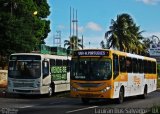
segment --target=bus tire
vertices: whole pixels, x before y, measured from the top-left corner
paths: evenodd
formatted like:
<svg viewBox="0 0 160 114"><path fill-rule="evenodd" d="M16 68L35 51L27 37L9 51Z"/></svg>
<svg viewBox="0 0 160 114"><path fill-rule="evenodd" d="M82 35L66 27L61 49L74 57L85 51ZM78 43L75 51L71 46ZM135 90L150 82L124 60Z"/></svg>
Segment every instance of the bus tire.
<svg viewBox="0 0 160 114"><path fill-rule="evenodd" d="M141 95L140 96L141 99L145 99L147 95L147 85L145 85L143 94Z"/></svg>
<svg viewBox="0 0 160 114"><path fill-rule="evenodd" d="M90 99L88 98L81 98L82 103L85 104L89 104Z"/></svg>
<svg viewBox="0 0 160 114"><path fill-rule="evenodd" d="M123 103L124 99L124 91L123 87L121 87L119 93L119 97L120 98L116 99L116 103L119 104Z"/></svg>

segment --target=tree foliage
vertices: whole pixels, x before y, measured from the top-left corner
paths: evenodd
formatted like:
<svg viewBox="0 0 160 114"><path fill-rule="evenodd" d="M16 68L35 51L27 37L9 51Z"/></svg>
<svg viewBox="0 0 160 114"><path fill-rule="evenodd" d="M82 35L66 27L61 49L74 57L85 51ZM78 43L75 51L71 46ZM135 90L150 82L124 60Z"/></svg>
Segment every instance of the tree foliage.
<svg viewBox="0 0 160 114"><path fill-rule="evenodd" d="M42 43L47 36L50 31L50 21L45 19L47 18L47 17L50 13L49 9L49 5L47 4L47 0L0 0L0 30L1 28L0 35L0 54L4 56L16 52L30 52L34 50L38 45ZM34 15L35 10L36 11L38 12L37 15Z"/></svg>
<svg viewBox="0 0 160 114"><path fill-rule="evenodd" d="M69 39L71 40L65 40L64 43L64 48L66 46L68 46L67 49L68 51L69 49L71 54L72 52L73 51L79 49L83 47L81 43L81 38L80 40L77 36L73 36Z"/></svg>
<svg viewBox="0 0 160 114"><path fill-rule="evenodd" d="M50 21L46 19L49 14L50 14L49 7L47 0L0 0L0 58L2 58L8 56L12 53L19 52L30 52L36 49L42 43L44 43L44 40L47 36L50 31ZM38 12L36 16L34 13L35 11Z"/></svg>
<svg viewBox="0 0 160 114"><path fill-rule="evenodd" d="M117 19L115 20L112 19L111 22L111 26L110 26L108 31L105 33L106 45L102 41L101 44L102 48L110 48L119 49L117 50L128 52L140 54L142 53L144 54L145 52L144 45L142 41L145 38L142 35L142 33L145 31L140 31L140 27L136 25L136 24L130 15L123 13L125 14L117 15Z"/></svg>

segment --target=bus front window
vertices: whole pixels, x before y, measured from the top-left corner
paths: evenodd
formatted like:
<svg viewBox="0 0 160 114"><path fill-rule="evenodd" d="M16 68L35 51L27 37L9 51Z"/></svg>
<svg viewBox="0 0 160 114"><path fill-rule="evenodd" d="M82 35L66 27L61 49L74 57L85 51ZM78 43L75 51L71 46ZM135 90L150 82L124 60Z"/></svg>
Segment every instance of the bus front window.
<svg viewBox="0 0 160 114"><path fill-rule="evenodd" d="M16 61L10 61L9 64L9 75L7 75L11 78L27 79L31 79L38 78L41 76L41 65L40 61L30 61L24 60L26 61L20 60Z"/></svg>
<svg viewBox="0 0 160 114"><path fill-rule="evenodd" d="M72 62L71 77L72 79L81 80L109 80L111 77L112 76L111 61L110 59L84 59L76 60L78 59L73 59Z"/></svg>

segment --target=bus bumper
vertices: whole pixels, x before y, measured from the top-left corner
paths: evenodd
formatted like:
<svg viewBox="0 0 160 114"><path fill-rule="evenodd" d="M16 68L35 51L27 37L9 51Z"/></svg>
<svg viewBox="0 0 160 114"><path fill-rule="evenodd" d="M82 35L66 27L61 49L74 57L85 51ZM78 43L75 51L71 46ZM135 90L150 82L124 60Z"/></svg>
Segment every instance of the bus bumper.
<svg viewBox="0 0 160 114"><path fill-rule="evenodd" d="M15 89L12 88L8 88L7 92L9 93L16 94L26 94L30 95L35 94L41 94L40 89L38 88L30 89L26 89L14 88Z"/></svg>
<svg viewBox="0 0 160 114"><path fill-rule="evenodd" d="M84 98L112 98L112 94L111 90L109 90L105 92L100 91L98 92L93 92L79 91L72 91L71 89L70 93L71 97Z"/></svg>

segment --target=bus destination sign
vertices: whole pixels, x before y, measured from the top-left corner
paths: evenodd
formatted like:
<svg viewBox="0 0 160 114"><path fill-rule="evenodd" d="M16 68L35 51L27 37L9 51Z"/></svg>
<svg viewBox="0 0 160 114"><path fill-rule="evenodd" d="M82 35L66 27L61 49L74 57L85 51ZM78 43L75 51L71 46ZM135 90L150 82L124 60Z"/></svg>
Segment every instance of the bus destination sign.
<svg viewBox="0 0 160 114"><path fill-rule="evenodd" d="M101 50L83 50L81 51L76 51L74 52L74 56L109 56L109 51Z"/></svg>

